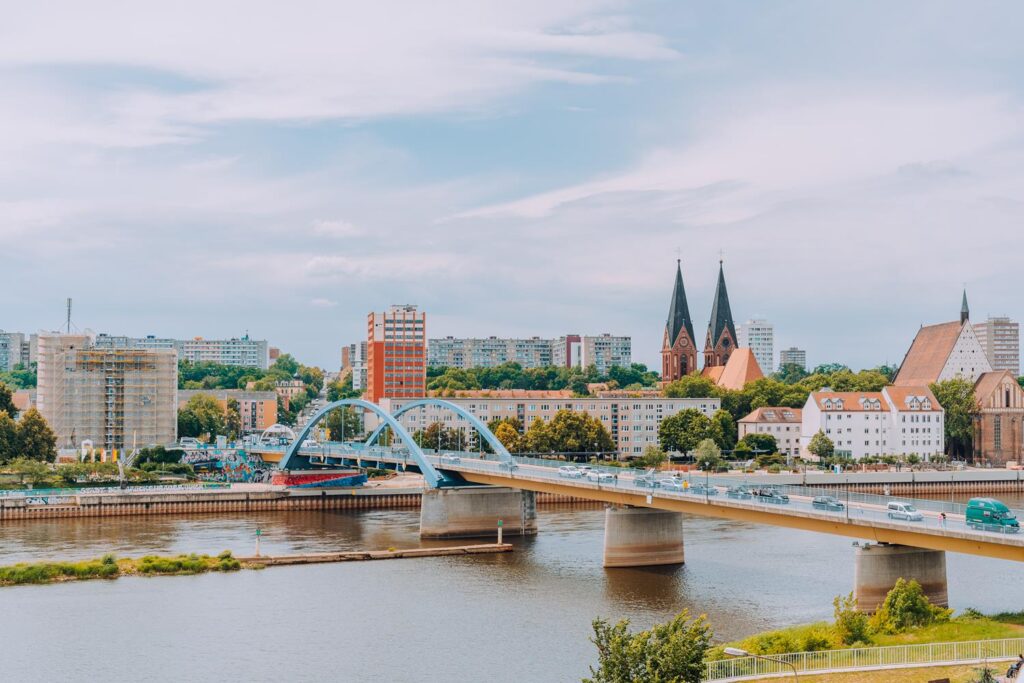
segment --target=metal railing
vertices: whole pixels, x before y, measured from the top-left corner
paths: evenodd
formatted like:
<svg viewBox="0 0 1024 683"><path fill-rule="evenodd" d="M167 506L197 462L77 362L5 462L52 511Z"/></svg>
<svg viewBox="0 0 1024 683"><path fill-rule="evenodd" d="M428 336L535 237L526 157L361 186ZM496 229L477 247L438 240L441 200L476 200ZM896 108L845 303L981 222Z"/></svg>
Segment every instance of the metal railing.
<svg viewBox="0 0 1024 683"><path fill-rule="evenodd" d="M997 660L1014 660L1024 649L1024 638L953 642L850 649L770 655L775 661L751 657L744 657L707 662L704 680L706 683L751 680L763 677L792 676L793 666L800 673L831 673L942 664L966 664Z"/></svg>

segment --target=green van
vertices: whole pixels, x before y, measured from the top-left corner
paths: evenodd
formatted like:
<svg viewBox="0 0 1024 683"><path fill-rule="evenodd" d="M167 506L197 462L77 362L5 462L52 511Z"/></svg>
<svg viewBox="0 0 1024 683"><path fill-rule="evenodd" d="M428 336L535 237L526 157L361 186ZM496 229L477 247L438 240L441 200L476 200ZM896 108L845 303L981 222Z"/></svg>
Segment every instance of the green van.
<svg viewBox="0 0 1024 683"><path fill-rule="evenodd" d="M1013 533L1018 532L1020 527L1015 515L1004 503L992 498L973 498L968 503L965 514L965 520L968 527L977 529L997 527L1001 531Z"/></svg>

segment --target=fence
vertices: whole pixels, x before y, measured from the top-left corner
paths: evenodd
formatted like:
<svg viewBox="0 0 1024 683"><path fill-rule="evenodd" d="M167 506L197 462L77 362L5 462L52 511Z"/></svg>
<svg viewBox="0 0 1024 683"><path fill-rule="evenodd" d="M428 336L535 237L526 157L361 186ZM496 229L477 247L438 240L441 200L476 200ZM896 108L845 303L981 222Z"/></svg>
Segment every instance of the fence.
<svg viewBox="0 0 1024 683"><path fill-rule="evenodd" d="M800 674L829 673L934 665L979 663L994 660L1015 660L1020 652L1024 652L1024 638L939 643L851 649L770 655L775 661L751 657L745 657L707 662L704 682L718 682L753 680L761 677L792 676L794 666Z"/></svg>

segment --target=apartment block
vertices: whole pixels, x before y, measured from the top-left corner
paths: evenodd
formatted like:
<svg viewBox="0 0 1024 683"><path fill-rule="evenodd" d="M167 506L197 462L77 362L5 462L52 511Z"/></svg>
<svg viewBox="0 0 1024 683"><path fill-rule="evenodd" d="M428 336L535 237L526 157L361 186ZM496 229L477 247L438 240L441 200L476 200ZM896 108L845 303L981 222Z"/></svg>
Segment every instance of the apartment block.
<svg viewBox="0 0 1024 683"><path fill-rule="evenodd" d="M774 437L780 454L791 456L800 456L802 420L802 410L786 407L760 407L738 421L738 436L740 440L748 434L769 434Z"/></svg>
<svg viewBox="0 0 1024 683"><path fill-rule="evenodd" d="M1020 376L1020 346L1019 323L1007 317L989 317L987 321L973 325L975 333L984 350L993 371L1008 370L1016 376Z"/></svg>
<svg viewBox="0 0 1024 683"><path fill-rule="evenodd" d="M807 369L807 355L805 350L795 347L781 350L780 353L779 364L780 368L786 365L796 365L805 370Z"/></svg>
<svg viewBox="0 0 1024 683"><path fill-rule="evenodd" d="M394 305L384 312L372 312L368 315L367 328L367 396L369 401L378 402L383 398L419 398L425 396L426 386L427 348L426 335L426 314L417 310L416 305Z"/></svg>
<svg viewBox="0 0 1024 683"><path fill-rule="evenodd" d="M484 396L446 398L486 423L494 418L518 418L526 430L537 419L550 423L559 410L569 410L588 414L599 419L611 435L621 457L638 457L648 445L658 445L658 429L662 420L685 409L694 408L710 417L720 406L720 399L713 398L574 398L566 392L515 392L489 391ZM409 432L429 427L435 421L449 427L466 429L467 443L474 442L473 429L469 422L451 411L433 405L403 414L399 419ZM393 413L409 401L393 398L380 401L381 407Z"/></svg>
<svg viewBox="0 0 1024 683"><path fill-rule="evenodd" d="M455 338L431 339L428 344L428 365L432 367L479 368L495 367L508 362L515 362L525 368L552 367L586 367L593 364L603 375L613 366L630 367L631 361L631 337L616 336L605 333L597 336L566 335L553 340L538 337L524 338Z"/></svg>
<svg viewBox="0 0 1024 683"><path fill-rule="evenodd" d="M242 425L242 433L253 433L262 432L277 422L277 393L273 391L219 390L178 390L178 408L183 408L194 395L207 395L217 400L222 409L226 410L228 400L233 399L238 402Z"/></svg>
<svg viewBox="0 0 1024 683"><path fill-rule="evenodd" d="M801 454L811 457L807 448L814 435L821 431L834 443L836 453L858 460L868 456L906 455L916 454L927 460L944 452L944 410L930 390L924 386L901 386L885 386L881 392L837 392L825 391L813 392L802 410L801 429Z"/></svg>
<svg viewBox="0 0 1024 683"><path fill-rule="evenodd" d="M350 370L352 374L352 389L358 391L365 391L367 383L367 342L359 342L347 345L342 348L342 359L341 367L343 371Z"/></svg>
<svg viewBox="0 0 1024 683"><path fill-rule="evenodd" d="M737 333L739 346L751 349L760 367L765 374L771 374L775 371L774 356L774 328L772 323L763 319L752 319L738 326Z"/></svg>
<svg viewBox="0 0 1024 683"><path fill-rule="evenodd" d="M0 330L0 371L10 371L23 362L22 353L23 346L25 343L25 335L21 333L7 332Z"/></svg>
<svg viewBox="0 0 1024 683"><path fill-rule="evenodd" d="M583 336L582 341L581 366L586 368L592 365L604 376L612 367L628 368L632 363L630 337L616 336L605 333L598 336Z"/></svg>
<svg viewBox="0 0 1024 683"><path fill-rule="evenodd" d="M177 435L177 352L173 349L124 349L96 348L88 335L66 335L53 333L38 335L38 379L36 406L49 423L57 437L57 448L77 448L85 441L108 450L175 442Z"/></svg>
<svg viewBox="0 0 1024 683"><path fill-rule="evenodd" d="M172 349L177 351L179 358L195 363L200 362L211 362L220 364L265 369L269 368L269 348L266 340L252 340L247 335L240 338L210 340L199 337L188 339L163 338L150 335L143 337L132 337L117 335L98 334L95 338L95 347L103 349Z"/></svg>

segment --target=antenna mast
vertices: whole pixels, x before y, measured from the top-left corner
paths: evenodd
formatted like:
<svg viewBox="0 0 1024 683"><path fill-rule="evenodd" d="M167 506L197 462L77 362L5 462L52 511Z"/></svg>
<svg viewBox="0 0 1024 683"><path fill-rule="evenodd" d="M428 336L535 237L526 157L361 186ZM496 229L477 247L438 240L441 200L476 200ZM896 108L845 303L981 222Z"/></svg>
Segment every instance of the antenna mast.
<svg viewBox="0 0 1024 683"><path fill-rule="evenodd" d="M66 320L66 330L67 334L71 334L71 316L72 304L72 300L69 296L67 299L66 309L67 307Z"/></svg>

